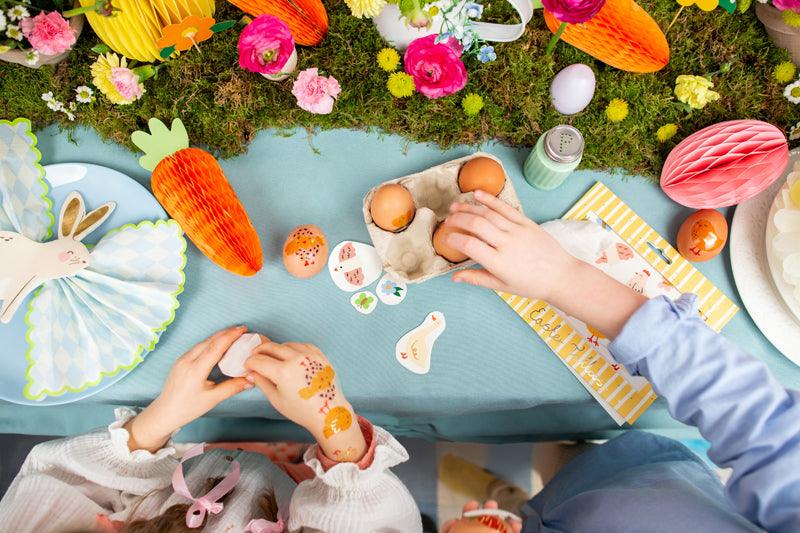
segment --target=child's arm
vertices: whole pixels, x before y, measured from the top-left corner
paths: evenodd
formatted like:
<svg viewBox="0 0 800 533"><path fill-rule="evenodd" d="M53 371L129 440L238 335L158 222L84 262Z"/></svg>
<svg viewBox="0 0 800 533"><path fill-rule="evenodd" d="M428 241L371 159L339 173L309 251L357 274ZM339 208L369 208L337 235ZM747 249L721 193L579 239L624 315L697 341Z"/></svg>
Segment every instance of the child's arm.
<svg viewBox="0 0 800 533"><path fill-rule="evenodd" d="M255 374L255 383L279 412L308 430L319 443L305 454L306 463L314 470L316 477L300 484L294 492L291 503L289 529L293 531L302 528L330 532L392 530L414 533L422 530L419 511L410 493L400 480L390 472L390 468L409 459L405 449L388 433L356 415L341 389L332 366L323 353L313 345L294 343L281 344L266 342L254 350L254 354L244 365Z"/></svg>
<svg viewBox="0 0 800 533"><path fill-rule="evenodd" d="M743 515L769 530L800 531L800 393L783 389L762 363L708 328L698 316L693 296L685 296L673 303L664 297L648 301L588 264L572 259L542 228L486 193L475 193L482 206L454 205L449 222L472 233L474 237L451 233L450 244L478 261L487 270L467 270L456 273L453 279L518 294L545 299L557 307L602 331L612 342L610 348L615 357L634 373L644 375L667 401L670 411L677 420L697 426L705 437L712 442L711 458L718 464L735 470L727 488L731 498Z"/></svg>

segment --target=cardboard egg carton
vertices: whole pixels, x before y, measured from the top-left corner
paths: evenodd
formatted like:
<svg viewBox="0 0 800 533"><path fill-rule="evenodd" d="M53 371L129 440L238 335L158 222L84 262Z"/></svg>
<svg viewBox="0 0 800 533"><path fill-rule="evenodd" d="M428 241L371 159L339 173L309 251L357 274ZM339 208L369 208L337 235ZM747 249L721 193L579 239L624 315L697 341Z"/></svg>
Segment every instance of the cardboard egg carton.
<svg viewBox="0 0 800 533"><path fill-rule="evenodd" d="M473 266L474 262L470 260L459 263L452 263L435 253L431 240L436 227L448 216L450 206L455 202L475 204L473 193L462 193L458 186L458 177L461 166L469 160L479 157L491 158L502 166L502 161L490 154L479 152L472 155L447 162L420 172L382 183L368 192L363 201L363 216L372 241L383 263L384 270L396 281L408 283L419 283L452 271ZM412 195L416 209L415 217L407 228L397 233L385 231L373 222L370 212L370 206L375 190L387 183L396 183L405 187ZM504 188L498 196L502 200L516 209L522 211L520 202L512 183L503 167L506 179Z"/></svg>

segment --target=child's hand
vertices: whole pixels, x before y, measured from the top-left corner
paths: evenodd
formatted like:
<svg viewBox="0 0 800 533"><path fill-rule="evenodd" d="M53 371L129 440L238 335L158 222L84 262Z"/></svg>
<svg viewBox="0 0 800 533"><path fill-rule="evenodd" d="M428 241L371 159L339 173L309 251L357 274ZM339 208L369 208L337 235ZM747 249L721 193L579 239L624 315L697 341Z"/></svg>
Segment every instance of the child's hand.
<svg viewBox="0 0 800 533"><path fill-rule="evenodd" d="M482 191L475 191L475 197L482 205L477 206L460 203L453 204L447 223L470 234L453 232L447 238L447 244L467 255L481 265L483 269L458 271L452 277L454 281L465 282L518 295L547 300L569 280L569 274L577 261L561 247L557 241L534 222L499 199Z"/></svg>
<svg viewBox="0 0 800 533"><path fill-rule="evenodd" d="M276 409L287 418L306 428L316 439L329 459L341 461L359 461L366 451L364 439L352 408L346 399L335 377L335 371L326 357L318 348L310 344L291 343L281 344L267 342L254 349L253 355L245 363L245 367L255 373L255 383Z"/></svg>
<svg viewBox="0 0 800 533"><path fill-rule="evenodd" d="M483 525L473 520L462 518L450 520L444 523L441 529L440 533L459 533L463 532L476 533L520 533L522 528L522 523L514 519L508 519L500 523L507 529L500 529L496 526ZM461 513L466 513L482 509L498 509L498 505L496 501L492 500L488 500L482 508L478 501L471 501L464 505Z"/></svg>
<svg viewBox="0 0 800 533"><path fill-rule="evenodd" d="M143 449L155 451L161 448L174 431L205 414L223 401L245 390L253 387L252 377L242 377L229 379L217 384L207 379L209 374L233 342L248 330L241 326L221 331L195 346L175 362L167 378L161 393L146 409L126 425L130 435L129 446L130 450Z"/></svg>

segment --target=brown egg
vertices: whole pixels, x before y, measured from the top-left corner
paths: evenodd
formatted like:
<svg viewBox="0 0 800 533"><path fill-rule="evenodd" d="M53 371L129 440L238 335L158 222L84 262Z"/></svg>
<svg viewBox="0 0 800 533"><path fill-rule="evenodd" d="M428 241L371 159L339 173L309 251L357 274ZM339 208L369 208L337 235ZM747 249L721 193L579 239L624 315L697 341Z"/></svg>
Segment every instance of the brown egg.
<svg viewBox="0 0 800 533"><path fill-rule="evenodd" d="M406 188L398 184L386 184L378 188L371 201L370 208L370 213L375 224L386 231L397 232L406 228L413 220L416 210L412 196Z"/></svg>
<svg viewBox="0 0 800 533"><path fill-rule="evenodd" d="M316 225L302 225L291 231L284 244L283 257L285 268L292 276L303 279L312 277L319 273L325 266L329 251L326 238L322 231Z"/></svg>
<svg viewBox="0 0 800 533"><path fill-rule="evenodd" d="M435 230L432 238L432 242L434 249L438 255L453 263L459 263L468 259L468 257L459 251L451 247L445 243L445 237L451 233L457 232L460 233L467 233L462 230L457 229L445 223L441 223Z"/></svg>
<svg viewBox="0 0 800 533"><path fill-rule="evenodd" d="M680 227L677 237L677 247L682 256L691 261L700 262L706 261L717 256L723 248L728 238L728 224L723 215L714 209L704 209L695 212L686 219Z"/></svg>
<svg viewBox="0 0 800 533"><path fill-rule="evenodd" d="M460 170L458 180L459 189L465 193L477 190L482 190L496 196L504 189L506 177L503 168L498 162L493 159L485 157L477 157L465 163Z"/></svg>

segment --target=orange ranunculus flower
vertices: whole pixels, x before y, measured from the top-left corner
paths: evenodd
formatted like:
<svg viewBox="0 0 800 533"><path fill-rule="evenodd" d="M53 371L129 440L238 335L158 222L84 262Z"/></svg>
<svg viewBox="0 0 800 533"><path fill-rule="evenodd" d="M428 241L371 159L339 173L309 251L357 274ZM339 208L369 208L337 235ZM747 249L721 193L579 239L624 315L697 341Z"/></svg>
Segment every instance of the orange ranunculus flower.
<svg viewBox="0 0 800 533"><path fill-rule="evenodd" d="M178 24L172 24L167 26L162 29L162 35L156 45L161 49L174 46L177 51L185 51L191 48L192 46L211 38L213 34L211 28L215 23L215 19L211 17L202 17L195 15L190 15Z"/></svg>

